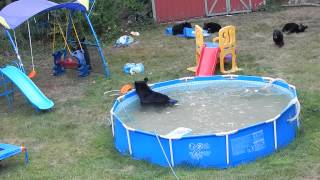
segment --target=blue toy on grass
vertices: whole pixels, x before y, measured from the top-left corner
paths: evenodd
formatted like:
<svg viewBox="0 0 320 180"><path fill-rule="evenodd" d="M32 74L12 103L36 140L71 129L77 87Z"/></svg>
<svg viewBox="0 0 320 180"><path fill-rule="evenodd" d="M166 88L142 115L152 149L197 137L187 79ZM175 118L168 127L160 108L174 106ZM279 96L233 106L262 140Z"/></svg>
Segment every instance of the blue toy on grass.
<svg viewBox="0 0 320 180"><path fill-rule="evenodd" d="M183 30L183 34L181 34L175 35L179 37L190 38L195 38L195 30L192 28L186 28L186 26ZM173 35L172 27L167 27L165 31L166 34L169 35ZM205 30L203 30L203 36L206 37L210 36L210 34Z"/></svg>
<svg viewBox="0 0 320 180"><path fill-rule="evenodd" d="M139 73L143 74L144 72L144 65L141 63L126 63L123 68L123 71L124 73L133 75L134 74Z"/></svg>
<svg viewBox="0 0 320 180"><path fill-rule="evenodd" d="M23 152L25 153L25 163L27 164L29 161L27 148L26 148L23 146L19 146L8 144L4 144L0 143L0 161L4 160L10 157L14 156Z"/></svg>

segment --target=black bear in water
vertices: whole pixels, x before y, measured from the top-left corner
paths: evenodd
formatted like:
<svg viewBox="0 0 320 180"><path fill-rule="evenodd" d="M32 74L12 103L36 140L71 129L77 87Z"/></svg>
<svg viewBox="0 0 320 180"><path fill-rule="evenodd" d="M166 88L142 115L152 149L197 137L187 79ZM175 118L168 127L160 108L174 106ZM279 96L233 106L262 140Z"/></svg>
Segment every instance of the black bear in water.
<svg viewBox="0 0 320 180"><path fill-rule="evenodd" d="M148 78L145 78L144 81L135 81L135 85L136 93L137 93L140 100L141 105L156 105L160 106L167 105L173 105L177 103L177 101L169 98L168 96L152 90L150 88L147 84Z"/></svg>
<svg viewBox="0 0 320 180"><path fill-rule="evenodd" d="M204 25L203 29L208 31L208 33L212 33L219 32L220 28L221 30L221 25L217 23L211 22L207 23L204 23Z"/></svg>
<svg viewBox="0 0 320 180"><path fill-rule="evenodd" d="M299 24L299 25L295 23L287 23L287 25L286 23L282 29L282 32L285 32L289 34L292 33L297 33L304 32L306 28L307 29L309 27L302 24Z"/></svg>
<svg viewBox="0 0 320 180"><path fill-rule="evenodd" d="M183 31L185 27L188 28L192 28L191 23L187 22L181 22L183 23L175 24L172 28L172 34L175 35L179 34L183 34Z"/></svg>
<svg viewBox="0 0 320 180"><path fill-rule="evenodd" d="M277 29L273 31L273 39L274 43L279 47L282 47L284 44L283 38L283 34L279 29L278 31Z"/></svg>

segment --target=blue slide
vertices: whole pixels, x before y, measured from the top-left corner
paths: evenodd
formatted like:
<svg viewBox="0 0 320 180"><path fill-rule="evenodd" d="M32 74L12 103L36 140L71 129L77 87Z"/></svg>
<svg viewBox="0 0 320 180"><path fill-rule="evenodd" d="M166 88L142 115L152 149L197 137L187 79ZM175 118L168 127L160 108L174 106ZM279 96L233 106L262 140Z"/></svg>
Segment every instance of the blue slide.
<svg viewBox="0 0 320 180"><path fill-rule="evenodd" d="M40 110L46 110L51 109L54 105L54 103L44 95L38 87L34 84L32 80L19 69L13 66L7 65L9 66L3 67L5 68L0 68L0 72L1 72L17 86L30 102L35 107Z"/></svg>

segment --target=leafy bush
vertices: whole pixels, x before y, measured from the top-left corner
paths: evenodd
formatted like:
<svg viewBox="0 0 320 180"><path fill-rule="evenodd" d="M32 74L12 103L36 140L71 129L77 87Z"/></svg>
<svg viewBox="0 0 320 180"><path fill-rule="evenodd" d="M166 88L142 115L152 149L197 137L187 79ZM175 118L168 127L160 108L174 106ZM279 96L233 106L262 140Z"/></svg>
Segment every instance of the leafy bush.
<svg viewBox="0 0 320 180"><path fill-rule="evenodd" d="M138 26L151 22L151 18L152 12L150 1L146 0L98 0L91 18L92 21L95 26L96 30L99 35L103 35L103 34L107 35L107 39L113 38L121 33L125 32L126 30L129 31L129 29Z"/></svg>
<svg viewBox="0 0 320 180"><path fill-rule="evenodd" d="M134 28L144 24L152 22L152 15L151 0L96 0L95 7L91 16L91 20L94 25L95 29L99 36L104 37L101 39L108 39L113 38L129 29L127 28ZM46 35L47 31L41 29L39 32L39 28L35 28L31 27L32 31L37 35L39 35L35 37L41 37L41 35ZM5 0L0 2L0 8L1 8L16 0ZM36 24L45 24L45 18L37 16L36 18L39 23ZM67 2L71 0L51 0L58 3ZM83 17L75 18L79 21L84 21Z"/></svg>
<svg viewBox="0 0 320 180"><path fill-rule="evenodd" d="M127 32L125 31L130 31L131 28L136 28L142 25L148 24L152 22L152 12L151 1L147 0L96 0L95 6L90 18L93 24L98 35L104 40L110 40L115 38L121 34ZM78 18L75 18L76 20L81 22L85 25L84 20L79 14ZM67 0L59 0L55 2L64 2ZM87 27L84 31L90 31ZM78 27L83 30L84 27Z"/></svg>

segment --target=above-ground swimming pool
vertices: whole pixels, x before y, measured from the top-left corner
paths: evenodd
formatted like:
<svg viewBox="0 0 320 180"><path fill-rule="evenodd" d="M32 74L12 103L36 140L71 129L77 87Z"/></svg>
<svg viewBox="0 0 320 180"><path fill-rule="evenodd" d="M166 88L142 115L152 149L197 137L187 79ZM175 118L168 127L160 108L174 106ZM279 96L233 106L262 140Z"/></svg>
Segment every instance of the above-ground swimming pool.
<svg viewBox="0 0 320 180"><path fill-rule="evenodd" d="M129 154L136 159L146 160L159 165L164 166L191 165L191 166L224 168L251 161L270 154L291 142L295 137L299 122L300 105L297 96L295 87L280 79L275 79L264 77L229 75L223 76L201 77L190 77L158 83L151 85L153 90L167 95L173 99L179 100L177 105L168 107L141 107L138 97L134 90L116 100L111 110L111 121L115 147L121 154Z"/></svg>

